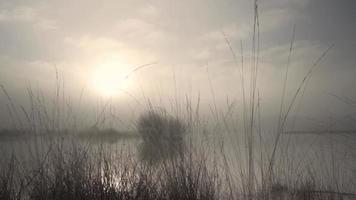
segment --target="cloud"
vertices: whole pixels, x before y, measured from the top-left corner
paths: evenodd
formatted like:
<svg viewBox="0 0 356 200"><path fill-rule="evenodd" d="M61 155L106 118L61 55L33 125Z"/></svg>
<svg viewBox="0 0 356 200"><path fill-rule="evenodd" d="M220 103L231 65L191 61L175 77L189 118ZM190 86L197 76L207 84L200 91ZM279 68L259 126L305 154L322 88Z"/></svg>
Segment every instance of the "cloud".
<svg viewBox="0 0 356 200"><path fill-rule="evenodd" d="M144 17L151 19L157 19L160 15L161 14L159 8L156 7L158 6L150 5L145 5L138 9L138 13Z"/></svg>
<svg viewBox="0 0 356 200"><path fill-rule="evenodd" d="M84 51L90 52L94 52L99 53L103 51L110 51L122 47L122 43L121 45L115 38L101 37L83 36L77 39L72 37L67 37L63 40L68 43L78 47L79 48Z"/></svg>
<svg viewBox="0 0 356 200"><path fill-rule="evenodd" d="M4 9L0 10L0 22L8 22L6 23L12 22L14 23L19 22L23 22L32 24L35 27L42 30L52 30L57 29L57 26L55 21L49 19L43 18L35 8L29 7L23 7L19 6L21 7L17 7L10 9Z"/></svg>
<svg viewBox="0 0 356 200"><path fill-rule="evenodd" d="M35 13L34 9L27 7L17 7L11 10L1 10L0 13L0 21L33 21L35 18Z"/></svg>
<svg viewBox="0 0 356 200"><path fill-rule="evenodd" d="M174 70L183 72L178 73L184 88L182 93L187 92L191 82L195 88L201 89L207 99L210 98L207 77L206 66L209 65L209 73L221 98L225 98L225 93L236 95L238 84L238 66L234 65L233 58L222 33L226 34L235 52L240 60L240 40L243 44L245 64L248 68L250 64L252 31L253 25L253 8L252 1L246 0L237 1L233 0L216 1L212 0L182 1L139 1L110 0L103 3L93 0L63 1L14 1L10 2L11 6L0 6L0 34L2 41L0 46L1 70L0 79L16 80L16 84L29 77L41 79L36 73L42 74L44 80L49 77L54 63L70 75L73 84L77 80L86 80L90 68L109 59L121 57L133 66L158 61L159 65L143 73L138 73L139 80L147 85L158 85L172 92L172 75ZM352 54L355 49L352 31L345 33L344 30L354 30L347 19L352 17L350 13L340 20L334 20L341 13L333 10L331 0L327 4L334 13L331 21L327 23L323 21L326 14L317 10L309 13L311 1L321 7L322 1L298 0L272 0L270 1L259 1L261 33L261 63L261 85L264 89L266 97L273 104L278 96L279 88L287 58L293 24L297 25L296 38L291 67L291 88L295 86L305 71L307 65L313 62L327 45L328 40L318 38L330 38L330 32L345 41L330 60L325 60L325 67L318 71L314 82L315 90L327 87L335 91L342 91L341 86L352 85L343 80L335 87L319 74L331 77L349 77L354 84L352 77L355 60ZM329 30L336 26L338 30ZM345 23L333 23L342 21Z"/></svg>
<svg viewBox="0 0 356 200"><path fill-rule="evenodd" d="M131 18L120 21L117 25L116 23L115 28L114 26L115 33L119 35L119 38L123 38L122 39L130 42L135 43L139 42L144 45L152 45L157 43L161 41L167 41L167 35L166 37L167 32L165 32L154 24L145 21L141 19L134 18Z"/></svg>

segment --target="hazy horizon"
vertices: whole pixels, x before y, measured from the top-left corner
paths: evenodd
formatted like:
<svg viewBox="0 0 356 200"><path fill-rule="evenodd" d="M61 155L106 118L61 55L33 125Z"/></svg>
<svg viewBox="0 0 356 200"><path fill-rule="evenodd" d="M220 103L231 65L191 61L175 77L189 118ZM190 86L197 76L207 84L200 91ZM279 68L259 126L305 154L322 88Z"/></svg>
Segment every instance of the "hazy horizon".
<svg viewBox="0 0 356 200"><path fill-rule="evenodd" d="M250 68L253 20L253 2L248 0L232 1L122 1L110 0L100 4L95 1L17 1L0 1L0 35L2 42L0 46L0 84L4 86L15 102L21 105L28 105L27 87L31 86L34 91L41 90L45 96L51 98L55 96L57 70L64 88L66 99L81 113L89 113L109 101L123 120L133 120L143 108L135 102L139 100L143 105L149 99L157 105L170 106L175 98L183 104L187 96L195 103L200 95L202 112L209 115L211 105L216 104L221 109L226 108L227 98L231 102L236 102L236 109L242 109L241 85L239 73L241 48L242 42L245 67ZM356 94L353 88L356 83L356 59L353 55L356 51L356 43L354 37L356 33L356 2L351 0L334 1L330 0L273 0L259 3L260 43L260 52L258 88L260 95L263 117L269 124L273 124L278 114L284 77L293 29L295 25L295 41L290 63L287 87L287 101L289 101L309 68L330 45L335 45L323 59L313 73L304 95L298 112L300 120L295 129L307 130L315 128L326 129L330 123L337 129L354 129L353 108ZM0 97L0 128L10 126L5 97L2 93ZM233 57L225 40L224 33L231 44L237 57L238 65L234 64ZM125 78L136 66L154 63L133 73L126 79ZM76 105L82 93L83 99L81 105ZM92 116L84 114L82 117L95 118L95 112Z"/></svg>
<svg viewBox="0 0 356 200"><path fill-rule="evenodd" d="M0 0L0 200L78 200L115 200L157 200L235 200L288 200L356 199L356 51L356 0L193 0L105 0L68 0Z"/></svg>

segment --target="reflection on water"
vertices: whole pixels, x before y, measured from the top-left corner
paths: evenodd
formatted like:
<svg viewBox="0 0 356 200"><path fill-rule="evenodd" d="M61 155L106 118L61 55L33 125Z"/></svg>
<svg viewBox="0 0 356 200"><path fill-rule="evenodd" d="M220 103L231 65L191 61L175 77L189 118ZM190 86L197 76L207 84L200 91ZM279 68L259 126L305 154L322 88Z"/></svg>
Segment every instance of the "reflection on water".
<svg viewBox="0 0 356 200"><path fill-rule="evenodd" d="M279 144L276 162L276 171L287 179L290 177L297 177L313 175L316 182L335 184L339 187L349 191L355 189L356 171L356 135L348 134L339 134L335 135L329 134L293 134L289 135L283 135ZM129 155L134 157L138 157L138 148L143 140L139 136L133 133L122 133L111 130L107 130L101 135L93 132L86 135L81 134L73 136L71 135L54 135L45 137L30 135L25 136L18 134L12 136L6 135L2 135L0 142L1 146L2 162L10 158L13 153L24 165L32 163L38 158L44 157L53 147L54 142L62 145L56 145L56 148L70 148L74 145L80 145L88 151L96 151L104 149L113 154ZM247 170L246 157L247 150L243 139L234 136L230 134L223 134L216 136L189 138L189 143L202 147L207 155L212 155L217 152L221 153L223 151L234 174L238 175L239 171L243 170ZM257 177L261 175L262 166L267 167L273 141L273 137L257 138L254 144L255 173Z"/></svg>

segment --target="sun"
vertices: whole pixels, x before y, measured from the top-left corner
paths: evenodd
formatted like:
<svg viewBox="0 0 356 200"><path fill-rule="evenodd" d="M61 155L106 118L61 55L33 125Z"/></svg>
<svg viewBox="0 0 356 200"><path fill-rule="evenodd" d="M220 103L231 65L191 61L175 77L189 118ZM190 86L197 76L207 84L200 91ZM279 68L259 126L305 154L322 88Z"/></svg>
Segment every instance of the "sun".
<svg viewBox="0 0 356 200"><path fill-rule="evenodd" d="M95 90L103 96L108 97L113 97L118 95L127 90L129 85L129 80L126 78L127 72L125 64L117 61L111 61L109 62L103 63L95 67L92 74L92 83Z"/></svg>

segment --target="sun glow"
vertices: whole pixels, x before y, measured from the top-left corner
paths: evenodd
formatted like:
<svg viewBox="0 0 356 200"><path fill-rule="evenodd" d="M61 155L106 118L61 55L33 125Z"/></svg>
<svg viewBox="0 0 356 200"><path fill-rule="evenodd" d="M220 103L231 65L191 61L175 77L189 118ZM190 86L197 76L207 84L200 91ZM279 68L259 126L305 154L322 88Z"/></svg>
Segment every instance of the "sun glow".
<svg viewBox="0 0 356 200"><path fill-rule="evenodd" d="M126 68L127 66L125 63L114 60L112 61L108 61L99 65L93 70L92 79L93 86L97 92L104 96L109 97L117 96L118 95L127 90L129 85L129 81L126 77L127 73L128 73Z"/></svg>

